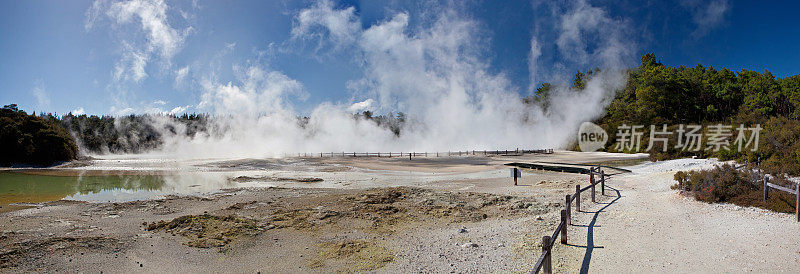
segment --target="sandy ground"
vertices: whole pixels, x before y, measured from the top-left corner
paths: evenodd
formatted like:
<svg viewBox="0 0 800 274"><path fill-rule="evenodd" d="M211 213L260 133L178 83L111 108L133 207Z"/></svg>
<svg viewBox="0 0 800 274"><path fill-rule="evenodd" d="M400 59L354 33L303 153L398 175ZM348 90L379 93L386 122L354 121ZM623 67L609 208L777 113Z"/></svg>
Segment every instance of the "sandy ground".
<svg viewBox="0 0 800 274"><path fill-rule="evenodd" d="M423 158L352 158L348 157L264 159L207 159L193 160L122 157L95 160L32 172L68 175L72 173L145 172L193 172L197 174L221 174L231 179L241 177L234 187L184 196L168 196L160 199L119 203L97 203L62 201L36 204L32 208L0 213L0 272L56 271L85 272L309 272L367 271L372 272L527 272L539 256L541 235L549 233L556 224L563 195L575 184L585 180L585 175L526 171L518 186L512 186L505 163L541 161L582 163L628 160L642 156L599 153L558 152L552 155L435 157ZM582 254L555 247L566 255L553 260L556 268L566 271L577 268ZM323 181L303 182L302 178L317 178Z"/></svg>
<svg viewBox="0 0 800 274"><path fill-rule="evenodd" d="M795 222L793 215L771 212L756 208L745 208L728 204L710 204L699 202L670 189L674 172L681 170L704 169L712 167L717 161L707 160L683 159L645 164L632 167L633 173L612 177L608 184L617 190L608 191L600 203L591 205L587 213L576 214L575 226L569 228L571 246L567 252L580 253L580 261L575 262L582 271L605 273L728 273L751 272L763 273L800 271L800 244L797 240L800 233L800 223Z"/></svg>

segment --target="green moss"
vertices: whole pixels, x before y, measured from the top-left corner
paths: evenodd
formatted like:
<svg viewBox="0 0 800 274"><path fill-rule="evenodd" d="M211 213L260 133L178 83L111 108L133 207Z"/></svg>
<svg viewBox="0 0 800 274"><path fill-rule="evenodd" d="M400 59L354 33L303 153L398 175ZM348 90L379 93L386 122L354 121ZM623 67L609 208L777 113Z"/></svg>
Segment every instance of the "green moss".
<svg viewBox="0 0 800 274"><path fill-rule="evenodd" d="M309 266L313 268L326 267L334 267L337 272L357 272L377 270L383 267L394 260L394 254L387 249L371 241L359 240L348 240L346 241L322 243L318 245L319 251L318 256L309 262Z"/></svg>
<svg viewBox="0 0 800 274"><path fill-rule="evenodd" d="M169 232L186 237L188 241L186 245L200 248L223 247L232 242L244 236L251 236L256 235L260 231L255 220L231 216L216 216L206 214L202 215L189 215L176 218L169 222L161 221L152 223L147 226L146 230L158 230L162 229Z"/></svg>

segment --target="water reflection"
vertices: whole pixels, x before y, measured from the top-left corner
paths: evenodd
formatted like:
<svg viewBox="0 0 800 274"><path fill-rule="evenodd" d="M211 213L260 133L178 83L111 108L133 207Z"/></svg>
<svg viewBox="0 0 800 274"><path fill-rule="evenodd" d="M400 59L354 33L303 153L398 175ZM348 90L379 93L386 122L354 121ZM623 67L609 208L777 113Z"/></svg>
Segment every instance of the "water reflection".
<svg viewBox="0 0 800 274"><path fill-rule="evenodd" d="M63 199L98 202L121 202L135 200L157 198L172 194L178 195L209 192L226 188L244 186L227 180L229 175L224 173L187 173L165 174L89 174L83 173L50 175L46 174L31 174L19 172L0 172L0 206L4 206L14 203L37 203Z"/></svg>

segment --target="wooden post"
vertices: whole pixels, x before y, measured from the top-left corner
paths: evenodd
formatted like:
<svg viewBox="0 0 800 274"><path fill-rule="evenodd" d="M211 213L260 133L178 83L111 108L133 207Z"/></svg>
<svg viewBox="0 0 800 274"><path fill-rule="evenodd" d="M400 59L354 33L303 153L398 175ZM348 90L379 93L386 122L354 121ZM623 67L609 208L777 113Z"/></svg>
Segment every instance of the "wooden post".
<svg viewBox="0 0 800 274"><path fill-rule="evenodd" d="M591 198L592 202L595 202L595 183L594 172L594 168L590 169L590 175L591 193Z"/></svg>
<svg viewBox="0 0 800 274"><path fill-rule="evenodd" d="M551 248L550 244L551 238L550 236L543 236L542 243L542 253L544 254L544 258L542 264L542 272L546 274L551 274L552 272L551 259Z"/></svg>
<svg viewBox="0 0 800 274"><path fill-rule="evenodd" d="M567 216L566 221L567 225L570 225L571 223L571 204L570 199L571 197L568 193L566 196L565 203L565 207Z"/></svg>
<svg viewBox="0 0 800 274"><path fill-rule="evenodd" d="M517 172L517 168L513 168L512 170L514 182L514 185L517 186L517 179L518 181Z"/></svg>
<svg viewBox="0 0 800 274"><path fill-rule="evenodd" d="M763 190L763 201L765 202L767 201L769 196L768 195L768 190L769 186L767 184L767 180L763 177L762 176Z"/></svg>
<svg viewBox="0 0 800 274"><path fill-rule="evenodd" d="M410 161L412 157L412 153L409 153L409 159Z"/></svg>
<svg viewBox="0 0 800 274"><path fill-rule="evenodd" d="M601 182L601 195L605 195L605 178L604 171L602 170L600 170Z"/></svg>
<svg viewBox="0 0 800 274"><path fill-rule="evenodd" d="M576 212L580 212L580 185L576 185L576 190L575 197L576 197L575 201L576 207L575 205L575 210Z"/></svg>
<svg viewBox="0 0 800 274"><path fill-rule="evenodd" d="M561 243L566 245L567 243L567 214L566 210L561 210L561 225L563 225L561 228Z"/></svg>
<svg viewBox="0 0 800 274"><path fill-rule="evenodd" d="M796 221L799 222L800 222L800 184L796 183L795 193L796 197Z"/></svg>

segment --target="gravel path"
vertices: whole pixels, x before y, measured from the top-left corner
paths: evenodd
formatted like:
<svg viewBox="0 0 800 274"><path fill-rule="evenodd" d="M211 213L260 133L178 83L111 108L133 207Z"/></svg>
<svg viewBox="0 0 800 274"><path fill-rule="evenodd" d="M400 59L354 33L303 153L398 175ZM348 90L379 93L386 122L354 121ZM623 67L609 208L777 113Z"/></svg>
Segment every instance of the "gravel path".
<svg viewBox="0 0 800 274"><path fill-rule="evenodd" d="M674 171L709 168L717 161L711 160L682 159L638 165L632 168L633 173L612 177L607 184L617 190L607 191L600 204L587 203L589 212L577 214L570 229L571 253L583 253L578 263L581 267L581 272L647 273L658 272L686 273L775 272L790 272L797 273L800 269L800 223L796 223L792 214L775 213L756 208L744 208L729 204L706 204L681 195L670 188ZM585 248L588 241L591 248Z"/></svg>

